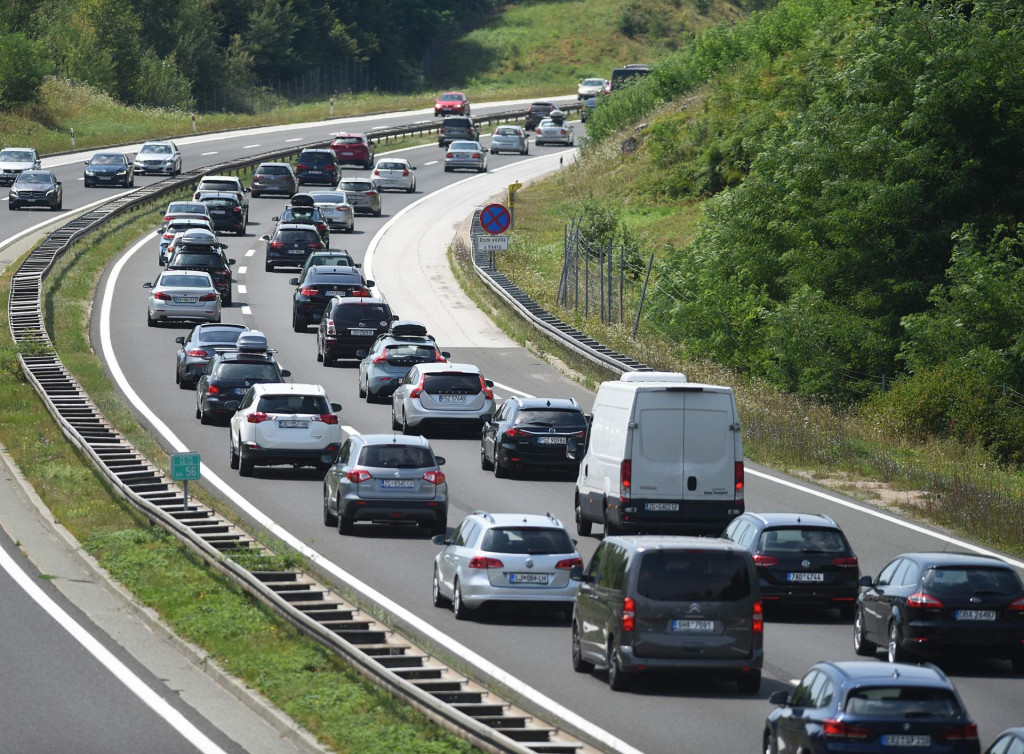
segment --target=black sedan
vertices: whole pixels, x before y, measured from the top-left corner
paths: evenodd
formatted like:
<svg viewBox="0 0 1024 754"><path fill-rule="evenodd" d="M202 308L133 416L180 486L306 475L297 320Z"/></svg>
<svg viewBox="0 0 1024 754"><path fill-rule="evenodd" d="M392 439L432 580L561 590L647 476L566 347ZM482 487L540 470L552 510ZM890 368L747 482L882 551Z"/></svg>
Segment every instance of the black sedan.
<svg viewBox="0 0 1024 754"><path fill-rule="evenodd" d="M575 399L521 398L514 396L506 400L493 418L487 417L481 431L480 463L483 470L492 470L497 478L530 468L539 469L560 469L574 471L578 468L578 461L567 458L566 447L569 438L577 438L581 441L585 437L588 425L584 413Z"/></svg>
<svg viewBox="0 0 1024 754"><path fill-rule="evenodd" d="M94 155L89 161L85 162L84 179L85 188L102 185L118 185L129 188L134 186L134 162L127 154L116 152L101 152Z"/></svg>
<svg viewBox="0 0 1024 754"><path fill-rule="evenodd" d="M854 649L859 655L873 656L879 646L885 647L889 662L908 661L916 655L974 655L1009 659L1016 674L1024 674L1024 586L1013 567L994 557L952 552L919 552L900 555L886 566L875 580L866 576L861 579L861 591L857 601L854 625Z"/></svg>
<svg viewBox="0 0 1024 754"><path fill-rule="evenodd" d="M364 281L360 272L353 267L323 266L313 266L308 269L302 279L292 278L289 282L296 287L293 298L293 331L304 332L309 325L319 322L330 301L336 296L349 297L370 297L369 287L374 286L374 281Z"/></svg>
<svg viewBox="0 0 1024 754"><path fill-rule="evenodd" d="M776 604L836 607L843 619L853 618L855 602L859 592L859 562L841 529L830 517L819 514L791 513L748 513L733 519L722 536L745 547L752 553L765 606Z"/></svg>
<svg viewBox="0 0 1024 754"><path fill-rule="evenodd" d="M53 172L46 170L27 170L20 173L13 183L9 192L8 205L10 210L16 210L28 206L42 206L57 211L62 210L62 185Z"/></svg>
<svg viewBox="0 0 1024 754"><path fill-rule="evenodd" d="M242 398L254 383L280 383L290 376L290 371L282 370L272 355L266 352L230 351L216 356L207 363L196 385L196 417L204 424L210 424L214 418L224 420L234 414Z"/></svg>
<svg viewBox="0 0 1024 754"><path fill-rule="evenodd" d="M176 353L175 372L175 382L183 389L192 388L208 363L215 354L235 348L240 334L250 331L246 325L222 323L204 323L194 327L187 335L178 337L175 341L179 346Z"/></svg>

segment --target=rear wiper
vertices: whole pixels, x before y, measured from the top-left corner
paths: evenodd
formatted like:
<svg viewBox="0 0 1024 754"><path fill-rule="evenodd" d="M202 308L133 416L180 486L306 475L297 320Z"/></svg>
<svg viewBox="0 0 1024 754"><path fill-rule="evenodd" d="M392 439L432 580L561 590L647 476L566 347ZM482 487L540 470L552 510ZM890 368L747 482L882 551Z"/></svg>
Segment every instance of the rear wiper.
<svg viewBox="0 0 1024 754"><path fill-rule="evenodd" d="M804 554L824 554L826 550L820 549L803 549L802 552Z"/></svg>

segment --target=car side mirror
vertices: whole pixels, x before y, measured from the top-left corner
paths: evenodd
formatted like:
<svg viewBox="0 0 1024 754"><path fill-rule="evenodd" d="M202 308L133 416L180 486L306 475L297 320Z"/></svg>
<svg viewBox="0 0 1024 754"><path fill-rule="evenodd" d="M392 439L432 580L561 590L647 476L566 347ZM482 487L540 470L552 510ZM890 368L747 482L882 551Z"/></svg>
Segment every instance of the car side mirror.
<svg viewBox="0 0 1024 754"><path fill-rule="evenodd" d="M362 359L366 357L368 353L366 350L360 349L355 352L356 357L360 359Z"/></svg>
<svg viewBox="0 0 1024 754"><path fill-rule="evenodd" d="M593 581L593 578L584 573L581 565L574 565L570 568L569 577L572 580L587 583Z"/></svg>
<svg viewBox="0 0 1024 754"><path fill-rule="evenodd" d="M293 375L292 374L289 370L281 370L281 373L282 377L289 378Z"/></svg>
<svg viewBox="0 0 1024 754"><path fill-rule="evenodd" d="M58 187L62 187L62 182L60 181L56 181L55 184Z"/></svg>
<svg viewBox="0 0 1024 754"><path fill-rule="evenodd" d="M438 466L444 465L446 463L446 459L444 457L440 456L435 456L435 461Z"/></svg>
<svg viewBox="0 0 1024 754"><path fill-rule="evenodd" d="M768 700L771 704L779 706L788 706L791 700L790 693L785 690L778 690L770 693Z"/></svg>
<svg viewBox="0 0 1024 754"><path fill-rule="evenodd" d="M226 261L229 265L233 265L236 264L236 260L234 258L230 258Z"/></svg>
<svg viewBox="0 0 1024 754"><path fill-rule="evenodd" d="M357 268L361 268L363 264L359 263L354 263L353 266Z"/></svg>
<svg viewBox="0 0 1024 754"><path fill-rule="evenodd" d="M264 241L268 241L270 240L270 236L268 235L262 235L264 236L260 236L260 240Z"/></svg>
<svg viewBox="0 0 1024 754"><path fill-rule="evenodd" d="M336 454L331 452L325 452L320 459L323 464L328 464L333 466L336 461Z"/></svg>
<svg viewBox="0 0 1024 754"><path fill-rule="evenodd" d="M410 166L410 167L412 170L416 170L418 168L415 166Z"/></svg>
<svg viewBox="0 0 1024 754"><path fill-rule="evenodd" d="M392 314L391 319L393 321L397 321L399 318L400 317L396 314Z"/></svg>
<svg viewBox="0 0 1024 754"><path fill-rule="evenodd" d="M446 534L439 534L432 537L431 541L437 545L445 545L450 544Z"/></svg>
<svg viewBox="0 0 1024 754"><path fill-rule="evenodd" d="M154 287L154 284L151 282L145 282L142 287L145 288L149 289Z"/></svg>
<svg viewBox="0 0 1024 754"><path fill-rule="evenodd" d="M863 575L859 580L859 586L864 587L873 587L874 583L870 575Z"/></svg>
<svg viewBox="0 0 1024 754"><path fill-rule="evenodd" d="M486 387L491 388L495 385L494 384L492 380L486 379L484 381Z"/></svg>
<svg viewBox="0 0 1024 754"><path fill-rule="evenodd" d="M90 161L85 161L83 164L87 166L90 164Z"/></svg>
<svg viewBox="0 0 1024 754"><path fill-rule="evenodd" d="M184 344L185 340L184 336L180 336L176 338L175 339L175 343L180 344Z"/></svg>
<svg viewBox="0 0 1024 754"><path fill-rule="evenodd" d="M371 280L366 280L366 283L365 283L367 287L374 287L375 285L375 281Z"/></svg>
<svg viewBox="0 0 1024 754"><path fill-rule="evenodd" d="M442 357L446 359L451 358L451 353L446 351L442 351L441 353Z"/></svg>
<svg viewBox="0 0 1024 754"><path fill-rule="evenodd" d="M480 419L482 423L487 424L491 423L492 419L492 415L488 413L481 415Z"/></svg>
<svg viewBox="0 0 1024 754"><path fill-rule="evenodd" d="M332 412L336 413L341 411L342 407L340 403L337 403L333 402L330 404Z"/></svg>
<svg viewBox="0 0 1024 754"><path fill-rule="evenodd" d="M249 187L245 187L244 189L245 193L251 193L251 188Z"/></svg>
<svg viewBox="0 0 1024 754"><path fill-rule="evenodd" d="M298 286L299 282L299 278L295 277L296 278L290 278L289 280L289 284L294 286Z"/></svg>
<svg viewBox="0 0 1024 754"><path fill-rule="evenodd" d="M274 216L273 218L272 216L272 221L278 222L280 219L280 217L278 216Z"/></svg>
<svg viewBox="0 0 1024 754"><path fill-rule="evenodd" d="M584 417L589 427L593 422L593 414L584 414Z"/></svg>

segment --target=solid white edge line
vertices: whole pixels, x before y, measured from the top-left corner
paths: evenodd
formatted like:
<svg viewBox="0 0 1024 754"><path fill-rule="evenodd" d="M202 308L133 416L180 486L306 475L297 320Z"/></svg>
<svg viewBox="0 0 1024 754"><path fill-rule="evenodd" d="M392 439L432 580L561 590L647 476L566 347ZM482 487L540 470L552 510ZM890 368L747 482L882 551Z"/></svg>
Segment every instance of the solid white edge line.
<svg viewBox="0 0 1024 754"><path fill-rule="evenodd" d="M4 549L0 547L0 567L8 573L14 582L62 628L129 690L198 750L207 754L226 754L223 749L211 740L140 678L75 620L35 583L33 579L18 565Z"/></svg>
<svg viewBox="0 0 1024 754"><path fill-rule="evenodd" d="M254 506L205 464L201 464L201 479L215 488L241 510L269 532L342 582L346 583L439 644L447 648L519 694L568 721L595 739L623 754L643 754L638 750L556 702L465 646L335 564ZM175 452L188 452L188 448L173 432L142 400L129 383L113 350L110 329L113 295L120 273L128 261L153 237L155 233L134 244L113 266L103 294L100 313L100 329L101 349L114 380L121 388L127 400L139 411Z"/></svg>

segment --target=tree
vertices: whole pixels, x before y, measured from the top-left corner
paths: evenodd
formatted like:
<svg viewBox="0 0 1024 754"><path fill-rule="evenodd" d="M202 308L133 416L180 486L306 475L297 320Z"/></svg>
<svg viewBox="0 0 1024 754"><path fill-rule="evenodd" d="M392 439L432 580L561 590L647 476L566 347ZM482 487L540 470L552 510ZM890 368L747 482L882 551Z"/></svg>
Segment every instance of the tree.
<svg viewBox="0 0 1024 754"><path fill-rule="evenodd" d="M0 33L0 109L8 109L14 105L34 101L46 75L51 72L51 67L47 59L44 45L29 39L20 33Z"/></svg>

